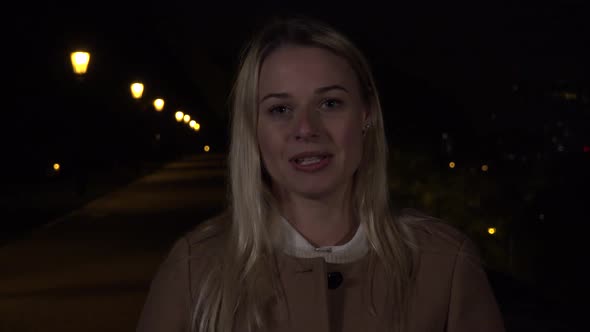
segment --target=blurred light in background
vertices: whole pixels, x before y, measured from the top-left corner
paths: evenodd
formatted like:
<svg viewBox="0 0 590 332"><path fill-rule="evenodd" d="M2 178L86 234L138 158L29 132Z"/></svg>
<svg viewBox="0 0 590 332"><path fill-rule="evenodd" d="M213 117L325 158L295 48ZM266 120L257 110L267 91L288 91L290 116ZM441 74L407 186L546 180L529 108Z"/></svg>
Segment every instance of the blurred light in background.
<svg viewBox="0 0 590 332"><path fill-rule="evenodd" d="M54 163L53 166L53 170L57 172L59 171L61 167L60 164L56 163Z"/></svg>
<svg viewBox="0 0 590 332"><path fill-rule="evenodd" d="M487 228L489 229L487 230L490 235L494 235L496 232L496 228L492 227L489 227L491 228Z"/></svg>
<svg viewBox="0 0 590 332"><path fill-rule="evenodd" d="M164 100L160 98L158 98L154 100L153 104L155 109L159 112L163 110L164 106Z"/></svg>
<svg viewBox="0 0 590 332"><path fill-rule="evenodd" d="M195 120L191 120L189 123L189 126L194 129L196 125L196 121Z"/></svg>
<svg viewBox="0 0 590 332"><path fill-rule="evenodd" d="M481 170L484 172L486 172L490 169L489 168L487 164L485 164L481 166Z"/></svg>
<svg viewBox="0 0 590 332"><path fill-rule="evenodd" d="M177 122L181 122L183 120L184 114L182 111L177 111L175 114L175 118Z"/></svg>
<svg viewBox="0 0 590 332"><path fill-rule="evenodd" d="M80 51L76 51L71 53L70 57L74 72L75 73L81 75L85 74L87 70L89 62L90 56L91 55L87 52Z"/></svg>
<svg viewBox="0 0 590 332"><path fill-rule="evenodd" d="M144 90L144 86L142 83L136 82L134 83L132 83L130 87L132 95L134 99L140 99L142 96Z"/></svg>
<svg viewBox="0 0 590 332"><path fill-rule="evenodd" d="M204 149L205 152L209 152L210 150L210 148L207 144L206 146L205 144Z"/></svg>
<svg viewBox="0 0 590 332"><path fill-rule="evenodd" d="M449 166L451 169L455 168L456 165L455 162L451 162L450 161Z"/></svg>
<svg viewBox="0 0 590 332"><path fill-rule="evenodd" d="M200 125L198 122L195 122L195 125L193 129L196 131L199 131L201 126Z"/></svg>
<svg viewBox="0 0 590 332"><path fill-rule="evenodd" d="M183 120L185 123L189 123L191 119L190 115L186 114L185 114L183 118Z"/></svg>
<svg viewBox="0 0 590 332"><path fill-rule="evenodd" d="M562 92L561 94L562 98L568 101L572 101L577 100L577 94L572 92Z"/></svg>

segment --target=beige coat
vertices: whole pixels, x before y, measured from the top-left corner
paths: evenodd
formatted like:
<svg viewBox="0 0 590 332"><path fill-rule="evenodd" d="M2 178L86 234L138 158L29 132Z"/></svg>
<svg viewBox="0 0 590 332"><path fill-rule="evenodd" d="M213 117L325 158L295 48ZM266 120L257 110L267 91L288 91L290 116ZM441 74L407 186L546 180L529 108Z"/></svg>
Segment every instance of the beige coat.
<svg viewBox="0 0 590 332"><path fill-rule="evenodd" d="M345 332L391 331L394 308L386 291L388 283L384 276L383 269L370 251L365 257L352 263L340 264L328 264L321 258L297 258L279 252L277 259L286 298L275 310L276 320L280 323L272 331ZM420 249L416 262L418 266L416 283L411 302L407 331L445 331L449 332L504 331L503 320L474 244L459 231L439 221L421 220L407 223ZM194 231L177 241L154 278L138 324L137 332L172 332L189 331L193 300L199 290L200 276L221 258L212 253L219 252L221 236L202 240ZM341 272L345 279L337 289L328 289L326 274L333 271ZM369 311L372 304L376 309L376 316ZM374 273L366 273L374 268Z"/></svg>

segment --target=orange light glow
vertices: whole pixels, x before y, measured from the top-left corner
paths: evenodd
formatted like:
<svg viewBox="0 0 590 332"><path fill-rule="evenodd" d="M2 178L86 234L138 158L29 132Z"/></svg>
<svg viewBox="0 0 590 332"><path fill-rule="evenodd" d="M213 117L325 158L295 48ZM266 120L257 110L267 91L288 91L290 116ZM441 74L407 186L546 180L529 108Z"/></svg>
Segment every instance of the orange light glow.
<svg viewBox="0 0 590 332"><path fill-rule="evenodd" d="M90 58L90 53L82 51L75 51L77 52L73 52L70 54L70 58L73 68L75 74L81 75L85 74L87 71Z"/></svg>
<svg viewBox="0 0 590 332"><path fill-rule="evenodd" d="M153 103L154 107L158 112L162 111L164 107L164 103L165 103L163 99L159 98L156 98Z"/></svg>
<svg viewBox="0 0 590 332"><path fill-rule="evenodd" d="M142 96L144 90L144 86L142 83L136 82L134 83L132 83L130 87L132 95L134 99L140 99Z"/></svg>

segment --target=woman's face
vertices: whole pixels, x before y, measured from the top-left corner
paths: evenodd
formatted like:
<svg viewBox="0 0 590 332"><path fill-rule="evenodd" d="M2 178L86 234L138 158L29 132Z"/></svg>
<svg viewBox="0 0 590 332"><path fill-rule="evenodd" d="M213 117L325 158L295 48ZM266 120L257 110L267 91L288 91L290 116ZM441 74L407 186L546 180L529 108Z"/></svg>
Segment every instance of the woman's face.
<svg viewBox="0 0 590 332"><path fill-rule="evenodd" d="M266 58L261 67L258 85L258 111L257 138L264 165L272 180L273 190L282 198L286 195L295 195L310 198L320 198L343 192L351 185L353 176L360 163L362 152L362 128L369 111L361 96L357 76L346 60L326 50L320 48L296 46L285 46L274 51Z"/></svg>

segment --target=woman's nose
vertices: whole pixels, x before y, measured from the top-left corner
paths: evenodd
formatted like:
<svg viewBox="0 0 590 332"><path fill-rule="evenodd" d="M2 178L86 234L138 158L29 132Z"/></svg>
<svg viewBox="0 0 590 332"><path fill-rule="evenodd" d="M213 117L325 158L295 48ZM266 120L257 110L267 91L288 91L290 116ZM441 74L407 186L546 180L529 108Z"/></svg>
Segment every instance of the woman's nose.
<svg viewBox="0 0 590 332"><path fill-rule="evenodd" d="M295 139L300 140L306 140L315 138L319 137L321 129L321 124L318 115L317 111L311 110L306 110L299 112L295 118L294 129L294 135Z"/></svg>

